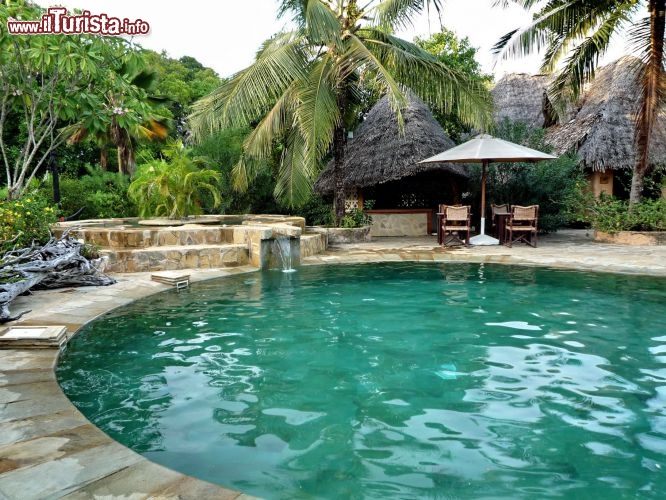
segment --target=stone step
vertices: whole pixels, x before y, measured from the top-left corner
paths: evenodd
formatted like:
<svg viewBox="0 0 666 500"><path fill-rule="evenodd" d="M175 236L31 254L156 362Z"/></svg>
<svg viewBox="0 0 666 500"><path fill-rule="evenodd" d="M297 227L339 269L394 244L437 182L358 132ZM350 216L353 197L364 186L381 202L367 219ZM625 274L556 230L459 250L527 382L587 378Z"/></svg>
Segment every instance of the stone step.
<svg viewBox="0 0 666 500"><path fill-rule="evenodd" d="M198 245L185 245L155 246L137 249L126 249L100 250L100 254L108 257L108 263L105 269L106 272L144 272L187 269L220 268L247 265L249 261L248 245L243 244L202 244Z"/></svg>

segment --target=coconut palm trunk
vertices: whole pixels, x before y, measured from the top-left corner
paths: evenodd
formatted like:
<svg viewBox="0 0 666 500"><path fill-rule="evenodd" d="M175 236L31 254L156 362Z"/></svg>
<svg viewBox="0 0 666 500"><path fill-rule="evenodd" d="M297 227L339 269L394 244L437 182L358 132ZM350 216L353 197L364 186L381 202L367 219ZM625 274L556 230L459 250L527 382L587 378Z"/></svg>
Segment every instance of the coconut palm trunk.
<svg viewBox="0 0 666 500"><path fill-rule="evenodd" d="M642 91L643 95L637 119L636 137L637 155L633 173L630 194L630 206L641 201L644 184L644 179L650 168L649 154L650 150L650 140L657 115L658 107L662 97L662 82L664 75L663 63L664 51L664 38L666 23L666 0L649 0L650 22L650 34L648 60L644 70Z"/></svg>
<svg viewBox="0 0 666 500"><path fill-rule="evenodd" d="M334 150L334 207L336 224L338 227L345 214L345 203L346 199L343 173L344 155L344 144L345 146L344 129L342 126L338 126L334 133L334 140L333 144Z"/></svg>

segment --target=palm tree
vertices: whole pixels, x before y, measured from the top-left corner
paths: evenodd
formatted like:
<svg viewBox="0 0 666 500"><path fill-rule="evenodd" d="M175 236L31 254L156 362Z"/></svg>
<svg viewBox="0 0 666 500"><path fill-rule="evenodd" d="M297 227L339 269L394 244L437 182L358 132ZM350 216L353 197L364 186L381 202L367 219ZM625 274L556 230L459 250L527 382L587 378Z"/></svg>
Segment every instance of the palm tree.
<svg viewBox="0 0 666 500"><path fill-rule="evenodd" d="M125 63L117 70L108 70L106 80L109 88L103 95L100 109L91 110L79 117L79 121L65 129L65 134L69 136L66 142L73 144L80 142L89 137L100 149L100 164L104 170L108 170L108 149L111 145L117 149L117 162L119 172L129 175L133 173L136 167L135 150L136 142L140 140L163 140L168 136L167 118L160 113L157 106L166 100L152 95L158 74L152 70L137 69L133 64Z"/></svg>
<svg viewBox="0 0 666 500"><path fill-rule="evenodd" d="M530 25L510 32L503 36L494 49L503 56L529 53L546 47L542 68L543 72L552 72L562 64L550 90L552 97L561 101L566 92L570 92L573 98L578 97L584 84L593 78L599 59L608 48L613 35L627 29L632 44L641 54L643 63L637 70L637 77L640 84L641 99L636 118L635 139L637 154L633 172L629 204L635 204L641 200L645 175L649 172L649 153L650 141L659 106L663 101L666 82L664 76L664 37L666 22L666 0L547 0ZM528 9L538 4L538 0L497 0L496 4L506 7L510 1ZM648 17L636 21L636 15L646 9Z"/></svg>
<svg viewBox="0 0 666 500"><path fill-rule="evenodd" d="M208 163L208 159L203 157L192 157L189 149L184 148L182 142L175 141L168 144L162 151L163 158L151 159L146 163L139 166L135 178L128 188L128 196L138 204L141 217L156 216L165 216L169 218L179 218L202 214L201 206L205 191L212 197L215 208L220 204L221 198L218 186L221 176L217 171L204 168Z"/></svg>
<svg viewBox="0 0 666 500"><path fill-rule="evenodd" d="M392 30L409 22L409 17L428 6L427 0L393 0L371 1L360 7L355 0L282 0L280 14L293 13L296 27L293 31L278 33L263 44L252 65L234 75L220 87L194 105L190 121L195 139L221 128L256 125L245 141L243 155L233 170L235 187L243 190L271 156L276 142L284 142L274 196L294 206L307 197L324 158L332 152L335 168L335 210L338 224L344 214L344 188L341 169L346 136L364 88L379 88L388 95L397 120L402 123L401 107L407 103L407 93L410 89L431 105L444 111L456 110L465 122L483 129L490 123L490 100L483 84L446 65L424 50L393 35Z"/></svg>

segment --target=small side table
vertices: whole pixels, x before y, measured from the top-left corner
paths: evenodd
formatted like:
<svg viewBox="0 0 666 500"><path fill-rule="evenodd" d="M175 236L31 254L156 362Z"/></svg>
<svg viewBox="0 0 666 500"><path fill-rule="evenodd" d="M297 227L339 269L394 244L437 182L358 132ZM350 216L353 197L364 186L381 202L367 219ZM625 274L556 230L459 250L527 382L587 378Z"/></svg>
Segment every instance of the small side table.
<svg viewBox="0 0 666 500"><path fill-rule="evenodd" d="M495 214L494 219L494 223L495 235L498 240L500 244L505 244L506 240L506 233L505 229L507 221L510 215L510 212L501 212Z"/></svg>

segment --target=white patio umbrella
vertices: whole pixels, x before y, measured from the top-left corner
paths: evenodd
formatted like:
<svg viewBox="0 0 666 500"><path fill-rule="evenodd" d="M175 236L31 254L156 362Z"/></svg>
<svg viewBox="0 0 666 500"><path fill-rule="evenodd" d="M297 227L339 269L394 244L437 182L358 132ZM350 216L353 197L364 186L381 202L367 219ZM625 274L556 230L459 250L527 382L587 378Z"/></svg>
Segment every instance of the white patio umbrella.
<svg viewBox="0 0 666 500"><path fill-rule="evenodd" d="M551 159L555 159L558 157L517 144L490 136L485 134L481 134L464 143L422 161L418 163L482 163L481 208L481 220L480 234L471 238L470 243L474 245L492 245L499 244L499 240L485 234L485 190L487 174L487 165L491 162L534 162Z"/></svg>

